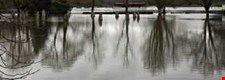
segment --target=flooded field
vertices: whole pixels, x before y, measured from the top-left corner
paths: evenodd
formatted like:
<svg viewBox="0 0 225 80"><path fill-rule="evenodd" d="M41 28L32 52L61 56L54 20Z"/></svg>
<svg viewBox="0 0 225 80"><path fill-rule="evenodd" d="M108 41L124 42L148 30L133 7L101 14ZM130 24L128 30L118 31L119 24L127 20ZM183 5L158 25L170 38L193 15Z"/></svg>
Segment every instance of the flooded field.
<svg viewBox="0 0 225 80"><path fill-rule="evenodd" d="M26 80L221 80L221 76L225 76L225 25L221 15L210 15L210 18L205 18L204 14L172 14L167 16L154 14L152 15L140 15L140 17L135 17L130 13L129 20L125 18L125 15L119 15L116 19L115 15L104 14L100 19L99 15L95 15L95 20L91 19L90 15L78 14L71 14L69 19L67 20L62 16L49 16L47 21L39 22L14 23L2 21L0 23L1 27L0 32L0 77L5 78L12 78ZM210 20L215 17L217 17L217 19Z"/></svg>

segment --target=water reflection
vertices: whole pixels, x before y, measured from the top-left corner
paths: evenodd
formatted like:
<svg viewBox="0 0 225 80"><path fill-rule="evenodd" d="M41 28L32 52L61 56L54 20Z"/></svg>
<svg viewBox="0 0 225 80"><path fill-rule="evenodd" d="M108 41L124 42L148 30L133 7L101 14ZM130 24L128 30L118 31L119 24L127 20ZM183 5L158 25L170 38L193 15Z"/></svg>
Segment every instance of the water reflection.
<svg viewBox="0 0 225 80"><path fill-rule="evenodd" d="M117 21L119 18L119 12L115 12L115 17Z"/></svg>
<svg viewBox="0 0 225 80"><path fill-rule="evenodd" d="M104 20L102 15L102 25L100 25L101 18L92 18L88 15L73 14L70 20L63 16L54 16L49 19L56 20L54 21L49 20L36 26L36 22L30 23L19 27L9 23L0 23L3 27L0 31L0 57L4 58L4 63L1 62L0 74L4 75L7 73L14 78L14 73L31 74L37 70L32 68L39 68L42 70L26 80L41 79L53 79L65 80L63 79L71 80L75 79L80 80L105 80L103 79L126 80L158 80L169 79L180 80L187 76L188 76L187 80L202 80L202 74L205 76L210 73L211 74L217 72L223 72L224 64L224 45L217 45L220 44L224 44L223 30L215 31L221 25L214 27L212 21L221 24L221 22L206 19L205 22L198 20L189 20L177 19L171 16L153 15L143 15L139 23L140 16L136 12L136 21L132 20L132 13L130 21L129 14L121 15L119 20L115 19L115 15L105 15ZM197 46L197 50L193 50L195 47L197 42L201 42L201 46ZM192 73L192 70L203 73ZM190 23L196 23L196 25L190 26ZM197 25L204 25L203 29ZM201 32L201 40L198 38ZM42 62L36 63L38 62L40 57ZM15 68L20 68L18 71L13 69ZM161 73L167 75L162 77ZM190 78L190 76L194 76L196 78ZM171 24L170 20L174 21ZM8 70L10 68L14 70ZM212 78L206 78L210 80ZM5 51L9 54L4 53Z"/></svg>
<svg viewBox="0 0 225 80"><path fill-rule="evenodd" d="M140 15L138 11L137 13L137 22L141 21L140 20Z"/></svg>
<svg viewBox="0 0 225 80"><path fill-rule="evenodd" d="M31 33L32 43L32 44L34 48L33 48L35 53L38 54L41 49L45 46L45 43L48 37L49 32L50 34L50 29L49 31L50 27L48 27L52 24L48 23L45 23L47 24L42 26L44 27L38 27L40 28L36 27L32 27L30 33Z"/></svg>
<svg viewBox="0 0 225 80"><path fill-rule="evenodd" d="M206 77L210 74L214 74L216 72L220 72L221 68L222 70L222 65L224 65L220 63L223 62L223 58L220 56L223 56L223 53L219 53L219 48L218 50L216 44L215 46L215 42L214 38L215 39L213 27L217 27L215 26L212 27L212 24L211 24L208 16L207 16L204 23L204 30L202 34L202 37L198 50L197 50L192 53L193 57L193 68L196 69L196 68L200 70L200 74L201 73Z"/></svg>
<svg viewBox="0 0 225 80"><path fill-rule="evenodd" d="M53 18L54 21L47 22L47 20L42 21L30 22L26 22L22 21L14 24L2 22L1 24L4 26L1 26L0 35L1 54L2 68L11 69L15 69L21 72L20 69L23 69L23 71L28 71L24 74L30 74L37 71L35 71L26 67L30 67L34 64L40 63L44 66L46 66L50 67L54 70L59 71L63 70L63 69L71 67L74 62L81 52L81 50L79 49L72 50L74 45L71 42L70 37L68 40L68 31L69 23L68 19L69 17L70 16L66 15L65 16L55 17L48 17L49 19ZM24 76L22 75L17 75L20 76ZM10 76L13 77L17 77L15 76Z"/></svg>
<svg viewBox="0 0 225 80"><path fill-rule="evenodd" d="M125 18L122 23L122 26L120 26L121 28L121 34L119 36L116 48L117 48L116 51L117 49L117 53L119 53L120 44L122 43L122 39L124 38L124 34L125 32L125 37L126 39L125 44L125 48L124 52L122 52L123 57L123 61L125 62L123 62L125 66L128 66L129 64L129 58L132 54L131 50L130 47L131 49L130 41L129 30L131 26L129 25L130 23L130 16L128 15L130 15L128 11L128 7L125 7L126 11L125 14ZM117 13L116 16L118 15ZM117 20L117 17L116 18Z"/></svg>
<svg viewBox="0 0 225 80"><path fill-rule="evenodd" d="M154 25L151 32L146 44L147 44L147 48L145 56L144 54L145 62L144 60L145 66L146 68L150 69L154 76L157 73L165 72L166 67L165 69L167 62L168 64L168 58L171 57L173 62L175 62L176 54L175 56L174 49L174 42L172 30L173 29L170 25L169 27L168 24L165 18L160 14L159 14L156 20L155 22L154 20Z"/></svg>
<svg viewBox="0 0 225 80"><path fill-rule="evenodd" d="M99 63L98 62L98 57L97 59L98 53L96 53L96 41L97 43L96 39L96 35L95 30L96 30L95 19L94 17L91 17L92 23L92 33L91 34L93 47L93 53L92 51L94 66L95 64L96 68ZM100 20L101 15L100 17L99 15L99 23L101 23Z"/></svg>
<svg viewBox="0 0 225 80"><path fill-rule="evenodd" d="M0 69L1 79L18 79L23 78L29 75L36 73L38 70L35 71L28 67L35 63L35 58L39 55L37 54L32 53L32 48L33 50L31 36L32 36L30 27L32 24L25 21L19 21L17 22L12 22L10 23L6 22L0 23L2 25L1 28L2 28L0 31L0 62L1 60ZM8 69L10 72L5 73ZM23 71L18 71L21 69L23 69Z"/></svg>
<svg viewBox="0 0 225 80"><path fill-rule="evenodd" d="M42 64L51 68L56 71L61 71L65 69L70 68L78 56L80 55L81 51L81 50L76 47L73 46L77 46L72 42L71 41L71 37L67 37L68 35L68 28L70 27L68 19L69 17L66 16L62 17L55 17L59 19L63 19L63 21L53 22L47 23L51 25L51 27L49 33L48 32L49 36L48 38L45 42L45 47L43 48L41 53L43 53L42 56L44 58L45 58L42 62Z"/></svg>
<svg viewBox="0 0 225 80"><path fill-rule="evenodd" d="M100 26L102 26L103 20L103 14L99 14L99 18L98 21Z"/></svg>
<svg viewBox="0 0 225 80"><path fill-rule="evenodd" d="M127 38L125 52L125 57L124 55L125 64L129 64L129 55L128 51L129 49L127 48L131 47L130 44L129 31L129 14L127 10L125 17L126 21L125 20L126 30L126 38Z"/></svg>
<svg viewBox="0 0 225 80"><path fill-rule="evenodd" d="M133 14L133 20L135 21L137 19L137 15L135 11Z"/></svg>

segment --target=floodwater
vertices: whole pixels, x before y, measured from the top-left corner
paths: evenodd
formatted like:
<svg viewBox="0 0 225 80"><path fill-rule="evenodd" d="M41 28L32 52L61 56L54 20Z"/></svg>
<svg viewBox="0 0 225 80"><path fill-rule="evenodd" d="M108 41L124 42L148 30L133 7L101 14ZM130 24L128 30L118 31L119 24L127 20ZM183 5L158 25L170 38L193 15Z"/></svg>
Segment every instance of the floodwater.
<svg viewBox="0 0 225 80"><path fill-rule="evenodd" d="M0 48L1 56L0 77L5 78L13 78L25 80L221 80L221 77L225 75L225 25L222 19L214 20L206 19L204 14L184 14L168 15L165 17L162 15L140 15L140 18L134 18L132 14L130 15L129 22L122 13L117 20L114 15L103 15L103 19L99 19L99 15L96 15L94 21L89 15L75 14L71 14L69 19L67 20L61 16L49 16L47 22L32 22L20 23L0 22ZM219 15L210 15L212 17Z"/></svg>

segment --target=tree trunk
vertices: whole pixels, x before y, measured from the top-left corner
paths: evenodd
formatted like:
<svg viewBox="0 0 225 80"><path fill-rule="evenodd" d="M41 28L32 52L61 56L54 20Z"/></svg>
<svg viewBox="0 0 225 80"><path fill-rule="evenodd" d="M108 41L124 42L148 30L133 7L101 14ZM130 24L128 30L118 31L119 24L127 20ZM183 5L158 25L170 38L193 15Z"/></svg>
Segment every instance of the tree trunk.
<svg viewBox="0 0 225 80"><path fill-rule="evenodd" d="M92 10L91 8L92 14L94 12L95 0L92 0Z"/></svg>
<svg viewBox="0 0 225 80"><path fill-rule="evenodd" d="M129 16L128 7L129 5L128 0L126 0L126 5L125 9L126 15L125 14L127 21L129 20Z"/></svg>
<svg viewBox="0 0 225 80"><path fill-rule="evenodd" d="M209 18L209 10L210 6L205 6L206 18Z"/></svg>
<svg viewBox="0 0 225 80"><path fill-rule="evenodd" d="M163 13L165 16L166 12L166 7L163 7Z"/></svg>
<svg viewBox="0 0 225 80"><path fill-rule="evenodd" d="M92 0L92 6L91 13L91 17L93 20L95 16L94 12L95 0Z"/></svg>
<svg viewBox="0 0 225 80"><path fill-rule="evenodd" d="M158 8L158 15L161 15L162 13L162 8Z"/></svg>

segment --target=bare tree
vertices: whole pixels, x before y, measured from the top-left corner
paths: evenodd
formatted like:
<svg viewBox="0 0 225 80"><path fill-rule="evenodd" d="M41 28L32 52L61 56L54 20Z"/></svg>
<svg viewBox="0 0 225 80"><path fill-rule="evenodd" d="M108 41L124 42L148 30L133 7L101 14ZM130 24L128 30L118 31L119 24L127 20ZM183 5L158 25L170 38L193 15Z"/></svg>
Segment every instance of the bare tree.
<svg viewBox="0 0 225 80"><path fill-rule="evenodd" d="M212 0L201 0L202 4L201 4L205 9L207 18L208 16L209 18L209 9L211 6L213 2Z"/></svg>
<svg viewBox="0 0 225 80"><path fill-rule="evenodd" d="M210 7L214 5L214 3L221 2L221 0L200 0L201 7L202 5L205 9L206 15L206 17L209 17Z"/></svg>
<svg viewBox="0 0 225 80"><path fill-rule="evenodd" d="M175 2L171 0L148 0L148 3L151 5L155 5L158 9L158 13L161 14L161 13L165 14L166 12L165 8L167 7L165 6L171 6L172 2Z"/></svg>

